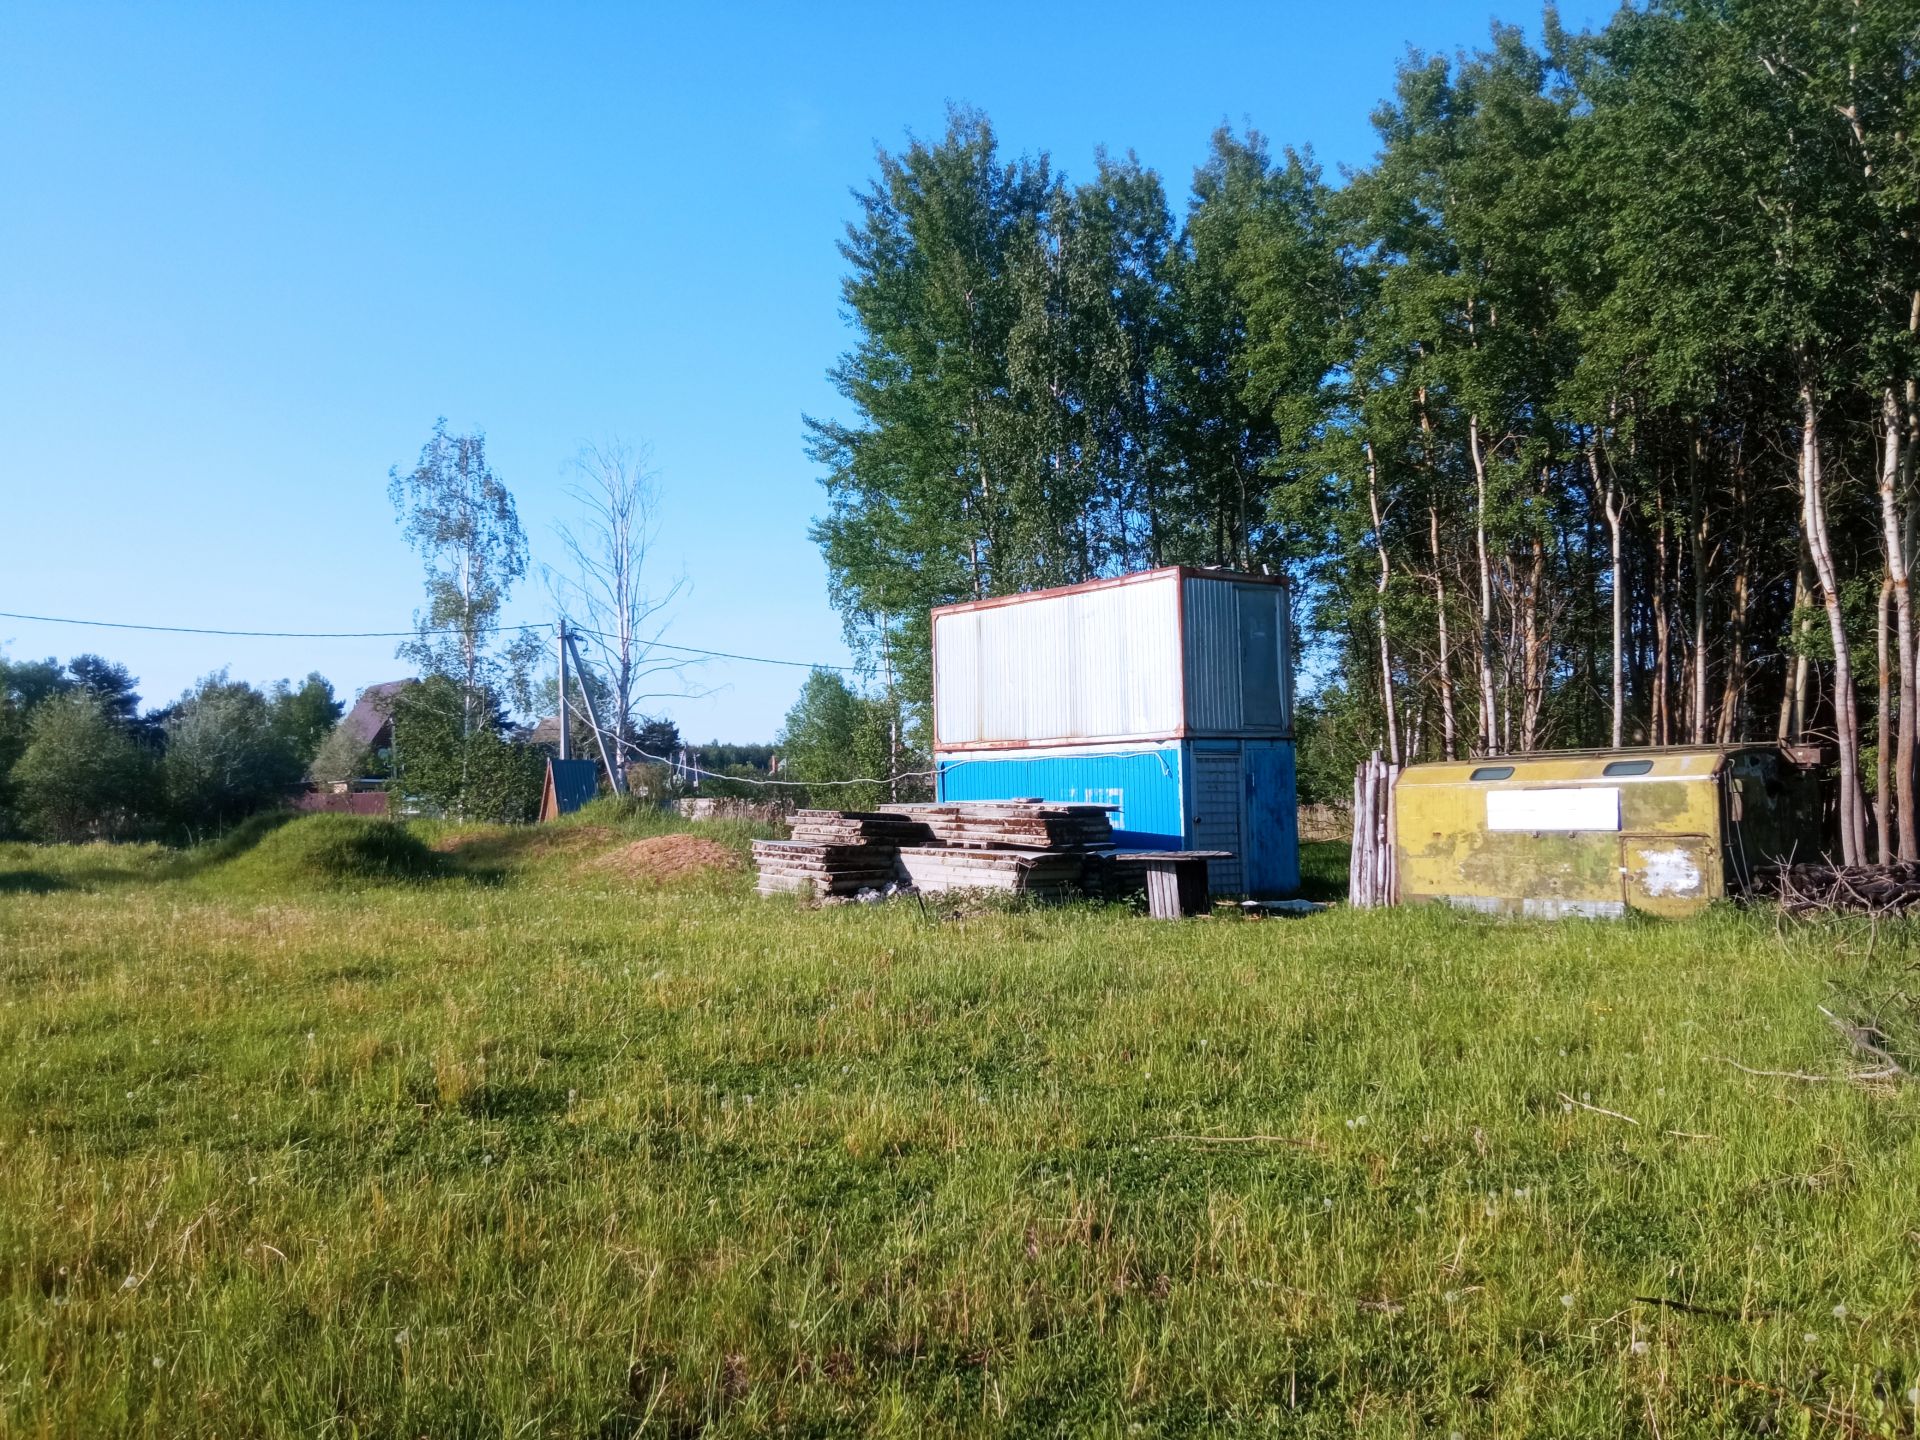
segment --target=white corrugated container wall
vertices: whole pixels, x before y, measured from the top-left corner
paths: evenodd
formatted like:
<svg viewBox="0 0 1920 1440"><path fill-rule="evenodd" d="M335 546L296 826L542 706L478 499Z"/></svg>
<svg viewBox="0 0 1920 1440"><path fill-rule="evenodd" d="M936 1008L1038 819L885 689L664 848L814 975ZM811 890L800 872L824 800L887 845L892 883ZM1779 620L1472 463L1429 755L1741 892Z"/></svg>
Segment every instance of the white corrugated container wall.
<svg viewBox="0 0 1920 1440"><path fill-rule="evenodd" d="M1187 732L1191 734L1291 735L1291 668L1288 593L1284 586L1191 575L1184 577L1184 666Z"/></svg>
<svg viewBox="0 0 1920 1440"><path fill-rule="evenodd" d="M1074 742L1169 736L1181 731L1182 671L1179 574L1171 571L1132 581L941 614L934 618L936 737L939 748L974 745Z"/></svg>

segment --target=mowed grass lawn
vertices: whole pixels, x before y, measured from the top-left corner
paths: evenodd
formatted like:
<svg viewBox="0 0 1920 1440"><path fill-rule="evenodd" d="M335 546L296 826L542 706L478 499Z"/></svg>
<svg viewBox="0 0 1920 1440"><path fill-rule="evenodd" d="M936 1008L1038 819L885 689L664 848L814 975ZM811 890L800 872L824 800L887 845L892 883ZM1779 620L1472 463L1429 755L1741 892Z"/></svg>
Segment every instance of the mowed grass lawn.
<svg viewBox="0 0 1920 1440"><path fill-rule="evenodd" d="M1507 923L1427 911L1157 924L1118 907L966 913L912 902L817 909L755 898L742 872L652 882L590 861L626 837L592 830L574 837L485 835L439 880L324 884L233 852L184 862L151 850L0 848L0 1435L561 1436L824 1434L1913 1435L1920 1360L1920 1084L1776 1079L1734 1066L1836 1077L1864 1064L1818 1009L1879 1020L1902 1059L1916 1055L1914 931L1903 925L1790 928L1731 910L1691 923Z"/></svg>

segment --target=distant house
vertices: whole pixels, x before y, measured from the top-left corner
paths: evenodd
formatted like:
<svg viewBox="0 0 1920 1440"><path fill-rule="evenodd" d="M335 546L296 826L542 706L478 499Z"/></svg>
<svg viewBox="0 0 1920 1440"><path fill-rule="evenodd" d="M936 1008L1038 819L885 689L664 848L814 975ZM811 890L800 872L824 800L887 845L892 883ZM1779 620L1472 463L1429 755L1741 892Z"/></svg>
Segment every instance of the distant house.
<svg viewBox="0 0 1920 1440"><path fill-rule="evenodd" d="M368 749L385 760L392 747L392 708L400 692L415 682L411 678L373 684L361 692L352 708L342 720L341 725Z"/></svg>
<svg viewBox="0 0 1920 1440"><path fill-rule="evenodd" d="M525 742L542 749L555 756L559 753L560 723L558 715L549 715L540 719L525 732Z"/></svg>
<svg viewBox="0 0 1920 1440"><path fill-rule="evenodd" d="M311 787L296 793L291 800L291 808L301 813L341 813L368 816L386 816L389 811L389 796L384 790L357 790L341 785L323 788Z"/></svg>

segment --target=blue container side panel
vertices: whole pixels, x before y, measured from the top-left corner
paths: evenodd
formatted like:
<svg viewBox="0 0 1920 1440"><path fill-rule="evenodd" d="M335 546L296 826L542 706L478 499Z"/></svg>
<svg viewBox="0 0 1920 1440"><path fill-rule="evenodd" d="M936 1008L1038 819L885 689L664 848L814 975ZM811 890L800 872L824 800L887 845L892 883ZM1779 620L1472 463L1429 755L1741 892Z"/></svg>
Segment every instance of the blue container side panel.
<svg viewBox="0 0 1920 1440"><path fill-rule="evenodd" d="M1112 818L1118 844L1131 848L1186 849L1180 747L1168 746L1147 751L1030 756L1016 753L989 757L937 758L937 796L943 802L1003 800L1030 796L1057 803L1099 803L1119 806Z"/></svg>

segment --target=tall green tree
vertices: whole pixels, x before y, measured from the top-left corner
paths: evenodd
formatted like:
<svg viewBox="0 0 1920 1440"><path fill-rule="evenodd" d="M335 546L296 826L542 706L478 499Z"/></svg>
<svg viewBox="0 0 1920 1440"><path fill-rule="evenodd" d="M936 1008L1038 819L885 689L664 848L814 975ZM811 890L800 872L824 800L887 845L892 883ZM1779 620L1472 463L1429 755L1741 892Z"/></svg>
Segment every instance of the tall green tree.
<svg viewBox="0 0 1920 1440"><path fill-rule="evenodd" d="M928 789L923 775L900 781L889 768L925 770L925 756L901 751L896 740L900 718L896 703L859 693L834 671L811 671L775 742L782 759L782 778L806 784L809 802L836 808L869 809L888 801L921 798Z"/></svg>
<svg viewBox="0 0 1920 1440"><path fill-rule="evenodd" d="M405 538L423 561L427 607L415 615L416 636L397 652L426 674L450 677L459 686L466 725L475 724L488 691L524 687L527 670L541 647L538 639L522 632L502 641L501 613L516 584L525 576L529 553L512 494L488 464L483 433L451 434L441 418L411 471L389 471L389 497Z"/></svg>
<svg viewBox="0 0 1920 1440"><path fill-rule="evenodd" d="M500 615L516 583L524 577L528 561L527 544L511 493L488 464L483 434L452 435L440 419L412 471L390 470L389 496L406 539L423 561L427 606L415 615L416 637L400 647L398 655L415 663L425 676L450 679L458 692L461 735L470 740L489 728L489 711L502 693L512 694L525 710L533 705L532 671L542 652L541 640L531 631L516 631L504 639ZM476 774L472 778L481 811L494 809L494 781ZM483 742L456 750L462 764L489 751ZM456 796L451 812L465 816L469 808Z"/></svg>

